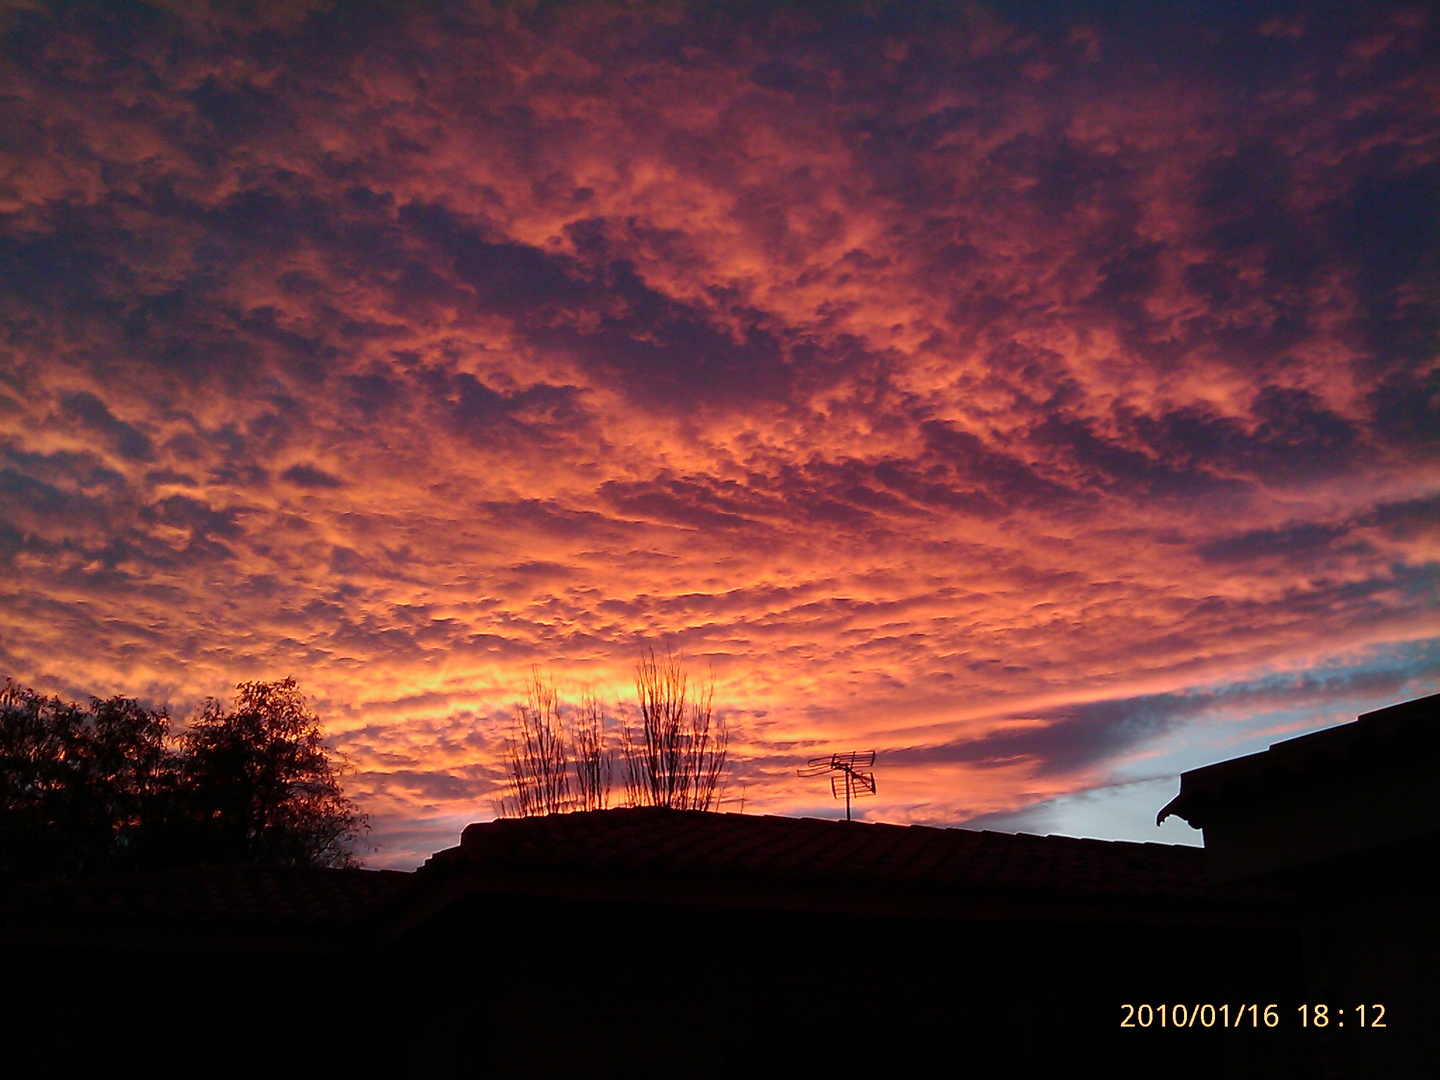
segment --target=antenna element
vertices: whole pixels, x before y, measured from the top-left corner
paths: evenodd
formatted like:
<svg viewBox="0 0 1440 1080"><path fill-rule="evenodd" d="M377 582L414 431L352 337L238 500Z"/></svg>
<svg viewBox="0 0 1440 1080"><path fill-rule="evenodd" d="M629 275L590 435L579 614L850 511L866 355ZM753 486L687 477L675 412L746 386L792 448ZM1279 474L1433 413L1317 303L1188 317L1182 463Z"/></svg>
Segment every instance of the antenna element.
<svg viewBox="0 0 1440 1080"><path fill-rule="evenodd" d="M833 798L840 799L843 795L846 805L846 820L851 821L851 799L876 795L876 782L873 772L866 771L874 765L875 750L848 752L810 759L804 767L796 770L799 777L809 777L831 773L830 780Z"/></svg>

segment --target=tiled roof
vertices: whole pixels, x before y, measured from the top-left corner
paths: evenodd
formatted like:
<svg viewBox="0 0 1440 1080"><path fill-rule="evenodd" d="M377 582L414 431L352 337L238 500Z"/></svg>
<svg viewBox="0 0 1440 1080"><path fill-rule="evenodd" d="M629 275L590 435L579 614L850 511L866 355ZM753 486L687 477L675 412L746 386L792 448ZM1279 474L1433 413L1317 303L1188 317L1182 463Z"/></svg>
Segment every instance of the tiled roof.
<svg viewBox="0 0 1440 1080"><path fill-rule="evenodd" d="M483 869L524 869L557 872L700 876L1034 893L1073 897L1183 898L1206 888L1203 850L1181 846L1007 834L957 829L644 808L576 813L474 824L464 830L460 846L435 854L422 869L421 876L461 866Z"/></svg>
<svg viewBox="0 0 1440 1080"><path fill-rule="evenodd" d="M263 929L343 929L364 920L396 895L414 876L402 872L243 866L205 866L78 881L23 885L0 899L0 921L41 920L52 922L150 923L216 925Z"/></svg>

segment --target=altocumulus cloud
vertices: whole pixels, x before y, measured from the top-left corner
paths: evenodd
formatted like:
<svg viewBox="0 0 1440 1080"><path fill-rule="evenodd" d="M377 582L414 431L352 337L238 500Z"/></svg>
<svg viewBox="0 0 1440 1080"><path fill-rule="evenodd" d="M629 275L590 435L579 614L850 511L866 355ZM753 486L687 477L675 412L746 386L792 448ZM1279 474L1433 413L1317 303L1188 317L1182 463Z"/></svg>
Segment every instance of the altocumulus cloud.
<svg viewBox="0 0 1440 1080"><path fill-rule="evenodd" d="M1436 688L1435 618L1440 577L1440 377L1433 301L1440 263L1437 20L1423 4L1130 13L1008 5L442 5L418 7L38 4L0 14L0 554L5 570L0 667L21 680L72 693L132 693L185 710L243 678L297 675L318 700L393 861L404 863L489 806L501 731L529 663L617 701L641 640L667 641L717 680L749 806L785 810L813 804L786 763L830 745L893 748L876 816L954 822L1126 778L1157 753L1173 771L1231 747L1244 702L1285 730L1342 718L1309 691L1281 710L1242 688L1379 664L1386 678L1346 683L1346 708Z"/></svg>

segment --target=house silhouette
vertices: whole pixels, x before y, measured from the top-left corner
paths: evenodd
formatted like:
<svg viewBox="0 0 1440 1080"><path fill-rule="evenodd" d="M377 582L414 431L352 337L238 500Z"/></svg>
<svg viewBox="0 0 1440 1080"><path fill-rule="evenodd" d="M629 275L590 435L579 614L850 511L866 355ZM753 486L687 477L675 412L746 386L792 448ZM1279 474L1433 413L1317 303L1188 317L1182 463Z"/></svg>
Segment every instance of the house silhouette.
<svg viewBox="0 0 1440 1080"><path fill-rule="evenodd" d="M1408 703L1183 776L1180 795L1163 809L1205 829L1205 848L646 808L477 823L415 872L212 867L18 888L0 901L1 1044L21 1075L87 1075L116 1070L195 1075L477 1076L750 1075L760 1072L907 1074L932 1071L1073 1076L1422 1076L1435 1056L1436 868L1440 695Z"/></svg>

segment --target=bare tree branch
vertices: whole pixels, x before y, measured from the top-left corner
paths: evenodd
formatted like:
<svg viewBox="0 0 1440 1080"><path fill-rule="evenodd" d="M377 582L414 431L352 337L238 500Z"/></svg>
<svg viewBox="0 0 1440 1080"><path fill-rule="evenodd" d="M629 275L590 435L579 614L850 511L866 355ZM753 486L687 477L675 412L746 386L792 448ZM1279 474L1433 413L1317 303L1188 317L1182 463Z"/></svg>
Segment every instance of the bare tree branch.
<svg viewBox="0 0 1440 1080"><path fill-rule="evenodd" d="M506 740L507 794L502 801L502 808L506 816L522 817L561 812L570 809L569 783L564 732L559 713L559 699L553 682L545 682L537 666L531 669L526 703L517 704L511 735Z"/></svg>
<svg viewBox="0 0 1440 1080"><path fill-rule="evenodd" d="M728 748L728 727L713 709L714 678L698 691L692 691L683 659L668 651L662 661L651 647L642 655L635 669L638 727L622 721L619 732L627 805L709 810L719 805ZM606 809L610 806L615 754L608 744L607 719L602 703L591 691L583 692L578 709L562 705L554 684L532 666L525 703L516 705L510 736L506 740L504 793L495 804L497 816L522 817L569 811ZM570 717L568 732L561 713Z"/></svg>
<svg viewBox="0 0 1440 1080"><path fill-rule="evenodd" d="M640 657L635 674L639 730L623 725L621 731L627 798L631 804L707 810L713 806L724 769L728 746L728 727L722 718L716 719L713 709L713 679L692 698L683 659L667 651L662 663L651 647Z"/></svg>
<svg viewBox="0 0 1440 1080"><path fill-rule="evenodd" d="M574 757L573 764L578 792L577 808L581 810L608 809L613 779L613 752L607 747L606 718L602 704L591 692L585 691L582 696L578 712L573 723L572 745Z"/></svg>

